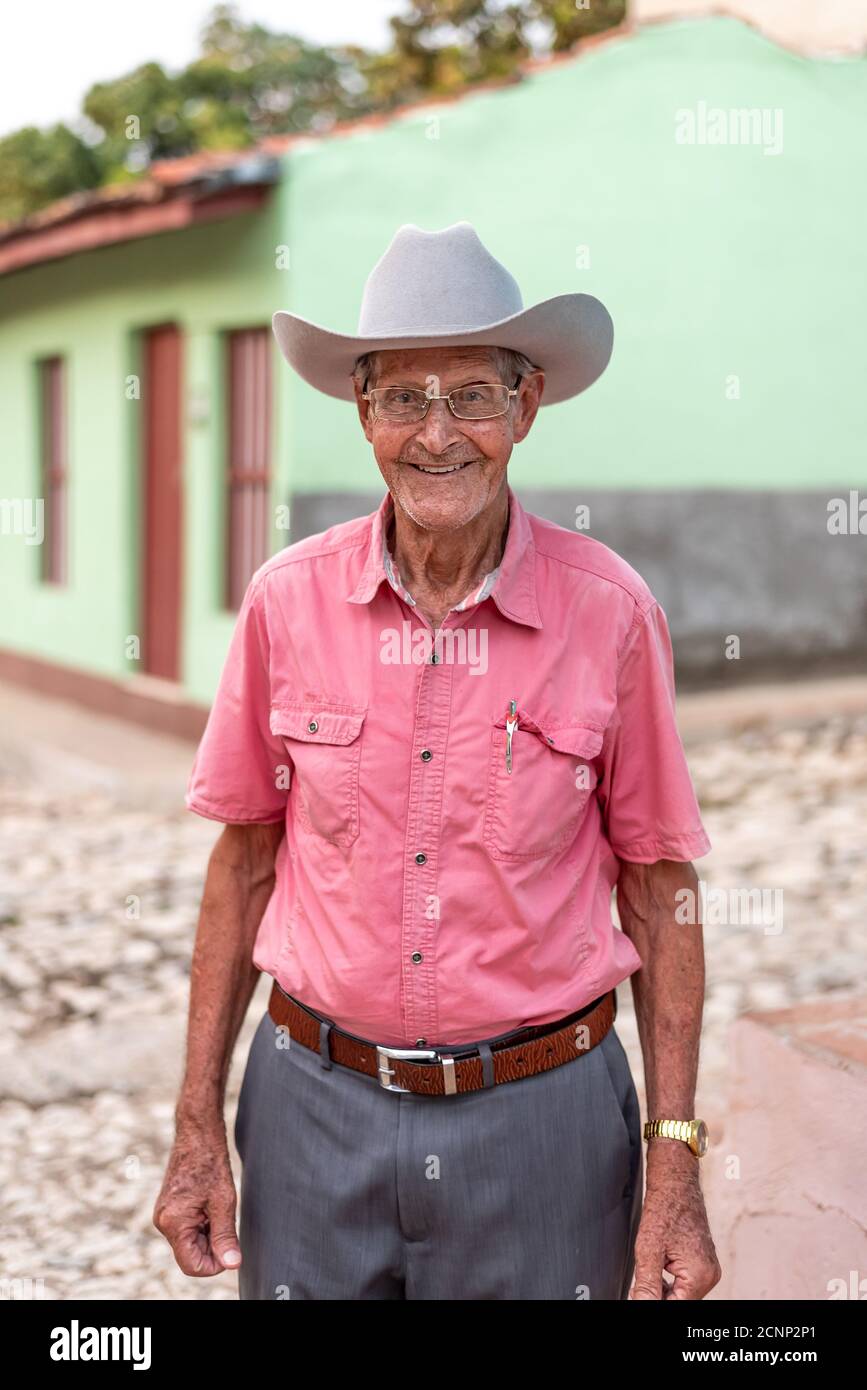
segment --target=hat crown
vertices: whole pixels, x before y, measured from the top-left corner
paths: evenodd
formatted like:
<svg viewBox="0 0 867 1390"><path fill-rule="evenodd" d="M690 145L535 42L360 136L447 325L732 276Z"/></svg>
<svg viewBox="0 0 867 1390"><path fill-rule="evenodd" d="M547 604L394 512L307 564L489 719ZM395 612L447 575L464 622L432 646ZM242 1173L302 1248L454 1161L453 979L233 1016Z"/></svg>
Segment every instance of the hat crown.
<svg viewBox="0 0 867 1390"><path fill-rule="evenodd" d="M366 280L358 324L358 336L370 337L461 332L496 323L522 311L524 302L515 278L486 248L469 222L460 222L439 231L424 231L413 223L401 226Z"/></svg>

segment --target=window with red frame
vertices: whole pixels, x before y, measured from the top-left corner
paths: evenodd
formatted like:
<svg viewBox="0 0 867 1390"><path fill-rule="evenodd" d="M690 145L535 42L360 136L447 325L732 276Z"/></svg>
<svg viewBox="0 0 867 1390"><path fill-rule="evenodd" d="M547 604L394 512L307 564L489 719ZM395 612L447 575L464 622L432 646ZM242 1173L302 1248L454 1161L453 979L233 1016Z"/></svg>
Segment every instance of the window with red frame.
<svg viewBox="0 0 867 1390"><path fill-rule="evenodd" d="M44 507L44 538L41 550L41 578L44 583L66 584L68 574L68 491L66 415L65 365L61 357L53 357L39 361L39 403L41 431L41 496Z"/></svg>
<svg viewBox="0 0 867 1390"><path fill-rule="evenodd" d="M225 603L228 608L238 610L252 574L271 555L271 355L272 335L266 327L229 332L227 336L228 367L227 478L227 518Z"/></svg>

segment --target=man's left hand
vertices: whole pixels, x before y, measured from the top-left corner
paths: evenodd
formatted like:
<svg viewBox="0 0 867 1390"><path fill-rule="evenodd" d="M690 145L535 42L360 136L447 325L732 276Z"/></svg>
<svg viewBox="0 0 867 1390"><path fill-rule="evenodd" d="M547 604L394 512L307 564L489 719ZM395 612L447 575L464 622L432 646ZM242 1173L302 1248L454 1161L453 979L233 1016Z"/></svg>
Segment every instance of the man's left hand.
<svg viewBox="0 0 867 1390"><path fill-rule="evenodd" d="M719 1282L722 1272L710 1232L707 1215L696 1168L690 1170L681 1159L670 1166L658 1164L648 1170L647 1185L639 1228L635 1244L635 1274L630 1299L666 1299L701 1300ZM675 1277L670 1284L663 1280L663 1269ZM689 1162L696 1166L699 1160L688 1153Z"/></svg>

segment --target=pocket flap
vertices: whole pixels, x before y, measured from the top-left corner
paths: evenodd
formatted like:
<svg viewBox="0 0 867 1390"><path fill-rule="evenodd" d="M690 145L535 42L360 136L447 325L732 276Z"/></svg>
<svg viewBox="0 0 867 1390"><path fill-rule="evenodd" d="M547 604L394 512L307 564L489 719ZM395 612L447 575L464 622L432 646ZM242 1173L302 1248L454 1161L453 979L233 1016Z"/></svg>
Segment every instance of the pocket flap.
<svg viewBox="0 0 867 1390"><path fill-rule="evenodd" d="M270 711L270 728L272 733L311 743L322 743L344 745L351 743L357 738L363 726L366 711L324 710L312 703L303 707L272 705Z"/></svg>
<svg viewBox="0 0 867 1390"><path fill-rule="evenodd" d="M517 710L518 728L526 732L534 733L555 750L587 759L595 757L601 749L604 736L602 731L588 724L577 723L566 726L556 726L546 718L539 718L519 706ZM505 715L496 720L496 728L505 728Z"/></svg>
<svg viewBox="0 0 867 1390"><path fill-rule="evenodd" d="M595 757L601 750L604 734L585 725L575 725L561 728L542 727L542 734L547 743L559 751L587 759Z"/></svg>

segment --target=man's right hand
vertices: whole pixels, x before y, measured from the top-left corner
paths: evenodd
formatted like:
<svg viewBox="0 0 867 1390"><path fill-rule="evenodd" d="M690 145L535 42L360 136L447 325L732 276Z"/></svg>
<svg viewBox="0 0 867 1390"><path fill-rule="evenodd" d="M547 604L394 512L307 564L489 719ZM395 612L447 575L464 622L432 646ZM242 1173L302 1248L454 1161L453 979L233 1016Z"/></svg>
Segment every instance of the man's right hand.
<svg viewBox="0 0 867 1390"><path fill-rule="evenodd" d="M224 1121L220 1119L203 1124L187 1121L179 1124L161 1190L154 1206L153 1223L170 1243L177 1265L185 1274L195 1277L208 1277L239 1266L242 1260L235 1226L236 1190L229 1156Z"/></svg>

